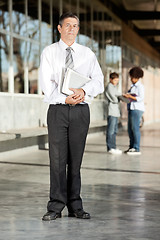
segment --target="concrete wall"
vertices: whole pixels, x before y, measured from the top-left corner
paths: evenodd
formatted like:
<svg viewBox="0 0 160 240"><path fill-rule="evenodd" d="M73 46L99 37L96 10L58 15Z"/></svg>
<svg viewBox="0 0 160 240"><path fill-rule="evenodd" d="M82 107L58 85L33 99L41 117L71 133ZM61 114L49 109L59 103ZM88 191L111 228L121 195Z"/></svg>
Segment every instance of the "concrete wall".
<svg viewBox="0 0 160 240"><path fill-rule="evenodd" d="M105 107L104 100L96 99L94 99L92 103L88 106L90 106L90 119L91 123L92 123L104 120L105 116L105 111L106 111Z"/></svg>
<svg viewBox="0 0 160 240"><path fill-rule="evenodd" d="M48 106L48 104L44 103L43 100L43 96L35 95L16 94L0 93L0 130L1 132L15 129L32 128L42 126L46 126L46 118ZM103 111L104 105L103 100L101 100L95 99L90 106L91 114L91 122L100 121L104 119L104 115Z"/></svg>
<svg viewBox="0 0 160 240"><path fill-rule="evenodd" d="M4 94L0 93L0 131L6 131L10 129L14 129L27 128L42 126L45 122L46 116L46 112L47 106L43 101L41 96L35 95L15 94Z"/></svg>
<svg viewBox="0 0 160 240"><path fill-rule="evenodd" d="M159 105L160 101L160 71L159 69L155 69L151 67L147 68L149 69L144 69L144 77L142 81L144 85L145 89L145 112L144 116L145 122L146 123L160 122L160 109Z"/></svg>

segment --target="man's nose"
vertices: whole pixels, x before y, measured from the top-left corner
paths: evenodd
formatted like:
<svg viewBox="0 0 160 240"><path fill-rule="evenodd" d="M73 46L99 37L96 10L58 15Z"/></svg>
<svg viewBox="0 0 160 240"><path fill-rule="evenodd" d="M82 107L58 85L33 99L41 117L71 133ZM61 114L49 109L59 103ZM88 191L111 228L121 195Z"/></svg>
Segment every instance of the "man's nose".
<svg viewBox="0 0 160 240"><path fill-rule="evenodd" d="M70 30L73 30L74 28L75 27L71 25L70 28Z"/></svg>

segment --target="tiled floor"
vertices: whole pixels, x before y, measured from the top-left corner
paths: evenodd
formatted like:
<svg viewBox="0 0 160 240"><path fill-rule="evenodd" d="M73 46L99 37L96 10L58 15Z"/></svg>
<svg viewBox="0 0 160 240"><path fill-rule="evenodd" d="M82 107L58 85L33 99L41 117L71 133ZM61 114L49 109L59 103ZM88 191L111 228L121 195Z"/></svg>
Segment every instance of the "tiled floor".
<svg viewBox="0 0 160 240"><path fill-rule="evenodd" d="M38 150L35 148L24 149L8 153L0 154L0 206L1 211L0 216L0 240L30 240L34 239L41 240L49 240L53 239L58 240L83 240L87 239L106 240L147 240L151 239L156 240L160 240L160 126L150 128L146 128L142 133L141 147L142 155L134 157L123 154L119 156L110 155L106 152L105 135L93 136L88 138L82 166L82 194L84 205L84 209L90 213L92 218L89 220L81 220L67 217L67 208L64 209L62 218L54 221L46 222L41 221L41 217L46 211L46 205L48 200L49 188L49 167L48 150ZM125 150L128 148L128 137L126 132L120 132L117 138L117 144L120 149Z"/></svg>

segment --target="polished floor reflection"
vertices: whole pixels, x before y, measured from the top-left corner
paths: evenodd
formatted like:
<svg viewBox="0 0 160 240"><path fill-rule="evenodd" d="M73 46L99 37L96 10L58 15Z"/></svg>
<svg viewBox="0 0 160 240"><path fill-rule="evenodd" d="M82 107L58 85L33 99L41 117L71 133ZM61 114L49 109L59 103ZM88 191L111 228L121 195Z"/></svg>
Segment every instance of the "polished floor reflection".
<svg viewBox="0 0 160 240"><path fill-rule="evenodd" d="M46 204L48 200L49 188L49 167L48 150L38 150L35 148L25 149L3 154L0 154L0 166L1 170L0 179L0 207L1 211L0 218L0 240L24 240L33 239L48 240L52 239L61 240L82 240L86 239L121 240L160 240L160 229L159 225L160 221L160 126L143 129L142 136L141 146L142 156L130 156L123 154L119 156L110 155L106 152L105 139L105 135L88 137L82 168L82 195L84 203L84 209L90 213L92 218L89 220L82 220L67 217L67 210L64 209L62 218L49 222L45 222L41 221L41 217L46 211ZM128 146L128 137L126 132L119 132L117 139L117 146L123 150L126 150Z"/></svg>

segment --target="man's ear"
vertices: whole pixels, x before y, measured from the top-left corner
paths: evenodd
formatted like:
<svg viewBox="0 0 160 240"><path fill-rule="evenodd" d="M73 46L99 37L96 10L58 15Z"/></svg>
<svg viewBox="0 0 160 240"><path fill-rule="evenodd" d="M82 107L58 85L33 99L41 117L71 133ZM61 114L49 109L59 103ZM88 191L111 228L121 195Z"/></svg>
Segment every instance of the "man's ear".
<svg viewBox="0 0 160 240"><path fill-rule="evenodd" d="M61 26L59 25L58 24L57 28L59 32L60 34L61 32Z"/></svg>

